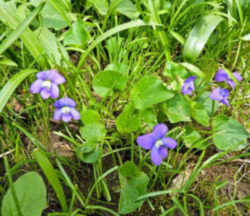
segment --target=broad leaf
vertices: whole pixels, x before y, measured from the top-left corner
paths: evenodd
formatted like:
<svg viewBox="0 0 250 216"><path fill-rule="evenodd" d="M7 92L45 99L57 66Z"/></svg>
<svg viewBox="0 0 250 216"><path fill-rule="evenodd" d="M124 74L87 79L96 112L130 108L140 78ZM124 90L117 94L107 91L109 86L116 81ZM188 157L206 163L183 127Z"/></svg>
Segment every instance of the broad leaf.
<svg viewBox="0 0 250 216"><path fill-rule="evenodd" d="M213 131L213 139L214 143L218 149L222 150L227 151L227 150L234 151L240 150L247 146L247 142L248 134L247 132L241 124L237 121L230 117L230 118L224 115L219 115L214 119L212 123Z"/></svg>
<svg viewBox="0 0 250 216"><path fill-rule="evenodd" d="M129 0L124 0L120 1L120 2L116 8L116 11L126 16L131 19L134 19L138 17L139 15L139 13L137 11L136 5L134 4ZM118 0L114 0L112 1L116 1Z"/></svg>
<svg viewBox="0 0 250 216"><path fill-rule="evenodd" d="M94 163L98 161L101 157L102 153L101 147L100 149L99 146L96 145L96 142L90 143L92 142L87 142L75 149L76 153L76 154L79 160L85 163Z"/></svg>
<svg viewBox="0 0 250 216"><path fill-rule="evenodd" d="M144 76L144 77L140 79L140 80L131 91L131 101L133 101L136 108L140 110L143 110L151 107L156 104L163 102L173 97L174 93L170 91L163 85L162 81L158 77L152 76Z"/></svg>
<svg viewBox="0 0 250 216"><path fill-rule="evenodd" d="M38 38L42 44L46 53L47 57L49 57L51 63L59 65L61 64L61 54L59 51L59 49L57 43L57 39L55 35L45 27L40 27L36 32Z"/></svg>
<svg viewBox="0 0 250 216"><path fill-rule="evenodd" d="M99 123L90 123L92 124L88 124L81 128L80 131L82 138L88 141L93 142L101 142L104 138L106 134L106 130L103 124Z"/></svg>
<svg viewBox="0 0 250 216"><path fill-rule="evenodd" d="M130 133L135 131L140 127L141 123L141 116L139 112L139 111L134 108L133 104L129 104L125 106L121 114L120 114L116 120L116 126L119 132L122 133Z"/></svg>
<svg viewBox="0 0 250 216"><path fill-rule="evenodd" d="M85 125L90 124L97 123L101 123L101 119L99 113L97 111L89 109L85 109L87 110L83 110L81 113L81 120Z"/></svg>
<svg viewBox="0 0 250 216"><path fill-rule="evenodd" d="M192 148L203 149L205 148L205 145L200 141L202 141L202 137L199 132L190 127L186 127L185 129L185 133L183 137L184 144L189 148L192 147Z"/></svg>
<svg viewBox="0 0 250 216"><path fill-rule="evenodd" d="M143 204L143 201L136 201L139 196L144 195L147 191L147 187L149 180L148 176L143 172L139 170L139 168L132 162L127 162L119 168L119 177L121 189L121 193L119 203L119 213L128 215L127 214L132 212L134 211Z"/></svg>
<svg viewBox="0 0 250 216"><path fill-rule="evenodd" d="M194 27L190 33L187 40L186 41L184 47L184 52L183 50L184 57L194 60L199 56L210 36L219 23L223 20L223 18L217 15L211 14L200 19L196 25Z"/></svg>
<svg viewBox="0 0 250 216"><path fill-rule="evenodd" d="M191 119L191 109L189 104L185 97L183 95L177 94L177 95L169 100L164 104L164 108L165 112L166 113L168 118L171 123L175 123L185 121L190 121Z"/></svg>
<svg viewBox="0 0 250 216"><path fill-rule="evenodd" d="M75 23L73 23L72 27L66 32L64 40L64 45L76 45L83 46L87 44L90 37L89 34L85 28L84 22L82 20L78 19Z"/></svg>
<svg viewBox="0 0 250 216"><path fill-rule="evenodd" d="M196 103L194 102L192 105L192 118L193 118L198 122L204 126L207 127L209 126L209 122L210 118L206 109L204 109L204 106L200 105L202 104Z"/></svg>
<svg viewBox="0 0 250 216"><path fill-rule="evenodd" d="M108 11L109 5L108 6L108 1L106 0L88 0L88 2L90 2L97 10L101 15L106 15Z"/></svg>
<svg viewBox="0 0 250 216"><path fill-rule="evenodd" d="M110 70L105 70L100 72L95 76L95 77L93 81L93 87L95 91L98 95L102 97L106 97L110 95L114 90L123 90L126 86L127 80L127 76L116 71Z"/></svg>
<svg viewBox="0 0 250 216"><path fill-rule="evenodd" d="M43 180L39 174L35 172L29 172L19 177L17 181L13 184L22 215L29 216L41 216L42 212L46 207L47 206L46 193L46 187L43 181ZM19 216L11 191L11 188L9 188L3 199L2 203L2 207L1 211L3 216Z"/></svg>
<svg viewBox="0 0 250 216"><path fill-rule="evenodd" d="M210 117L212 114L213 108L215 113L216 112L219 106L219 103L217 101L211 100L209 96L210 96L210 92L206 92L202 93L197 99L197 103L198 101L204 108L207 112Z"/></svg>
<svg viewBox="0 0 250 216"><path fill-rule="evenodd" d="M42 17L42 19L44 26L48 28L52 28L56 30L59 30L64 28L68 26L67 22L63 19L59 12L48 2L47 2L44 8L41 13Z"/></svg>

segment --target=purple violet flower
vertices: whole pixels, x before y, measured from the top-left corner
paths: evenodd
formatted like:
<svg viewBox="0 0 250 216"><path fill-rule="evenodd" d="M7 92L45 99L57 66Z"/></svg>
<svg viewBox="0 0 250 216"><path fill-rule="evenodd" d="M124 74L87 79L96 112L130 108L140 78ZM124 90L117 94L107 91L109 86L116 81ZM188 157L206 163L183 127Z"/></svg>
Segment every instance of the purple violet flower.
<svg viewBox="0 0 250 216"><path fill-rule="evenodd" d="M63 83L66 81L64 77L55 70L49 70L45 71L42 71L38 73L37 72L36 78L38 79L34 82L33 83L30 88L30 91L32 94L39 93L43 99L54 98L58 98L59 94L59 90L58 85Z"/></svg>
<svg viewBox="0 0 250 216"><path fill-rule="evenodd" d="M220 88L217 88L213 89L210 95L210 97L212 100L216 100L228 106L229 106L229 102L227 98L229 95L229 91L227 89L223 89L219 87Z"/></svg>
<svg viewBox="0 0 250 216"><path fill-rule="evenodd" d="M216 74L214 78L215 81L220 82L224 82L224 81L229 84L232 88L235 88L235 82L231 79L230 78L226 71L222 69L219 69ZM238 79L239 83L242 79L241 75L237 72L234 72L233 74L237 81Z"/></svg>
<svg viewBox="0 0 250 216"><path fill-rule="evenodd" d="M164 124L159 124L154 127L154 128L152 133L146 134L138 137L136 141L138 145L147 150L151 150L151 159L156 166L159 166L166 157L167 157L168 153L167 148L173 149L177 146L177 142L173 139L169 137L165 137L165 136L168 131L168 127Z"/></svg>
<svg viewBox="0 0 250 216"><path fill-rule="evenodd" d="M196 76L192 76L188 78L184 81L184 83L182 87L182 92L184 95L189 94L187 95L192 95L192 92L195 90L194 81L196 78Z"/></svg>
<svg viewBox="0 0 250 216"><path fill-rule="evenodd" d="M58 121L63 120L61 121L68 122L72 120L72 119L77 120L81 119L80 118L80 113L74 108L76 105L75 101L73 99L65 97L66 98L62 98L55 102L54 105L56 108L55 112L54 113L54 117L53 115L54 120Z"/></svg>

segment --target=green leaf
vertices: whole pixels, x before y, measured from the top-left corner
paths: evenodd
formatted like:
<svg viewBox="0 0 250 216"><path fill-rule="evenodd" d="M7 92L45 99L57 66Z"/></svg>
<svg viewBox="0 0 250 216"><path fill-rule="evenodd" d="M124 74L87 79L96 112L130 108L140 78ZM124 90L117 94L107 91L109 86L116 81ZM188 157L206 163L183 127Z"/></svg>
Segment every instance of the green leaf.
<svg viewBox="0 0 250 216"><path fill-rule="evenodd" d="M23 22L21 22L15 30L0 44L0 54L2 54L7 48L11 46L13 42L19 38L20 36L30 24L41 10L43 8L44 4L45 3L41 3L33 12L32 11L29 15Z"/></svg>
<svg viewBox="0 0 250 216"><path fill-rule="evenodd" d="M97 111L89 109L85 109L87 110L83 110L81 113L81 120L84 124L84 125L96 123L101 123L101 119L99 113Z"/></svg>
<svg viewBox="0 0 250 216"><path fill-rule="evenodd" d="M210 96L210 92L206 92L202 93L197 99L197 103L198 101L204 108L207 112L210 117L212 114L213 104L214 102L214 112L216 112L219 106L219 103L217 101L211 100L209 96Z"/></svg>
<svg viewBox="0 0 250 216"><path fill-rule="evenodd" d="M56 30L60 30L68 26L67 22L63 19L59 12L48 2L47 2L44 8L41 13L43 24L44 26L48 28L52 28Z"/></svg>
<svg viewBox="0 0 250 216"><path fill-rule="evenodd" d="M206 127L209 127L209 124L210 118L207 111L206 110L202 105L194 102L192 106L192 116L195 120L201 124Z"/></svg>
<svg viewBox="0 0 250 216"><path fill-rule="evenodd" d="M143 120L144 123L148 124L149 127L153 128L157 123L157 115L155 109L151 109L153 108L149 109L148 109L141 111L141 116Z"/></svg>
<svg viewBox="0 0 250 216"><path fill-rule="evenodd" d="M237 121L230 117L230 118L224 115L219 115L217 116L216 116L212 123L213 135L213 139L214 143L218 149L226 151L230 150L231 151L237 151L242 149L247 146L247 142L248 134L247 132L241 124Z"/></svg>
<svg viewBox="0 0 250 216"><path fill-rule="evenodd" d="M23 70L13 76L5 85L1 90L0 93L0 113L1 113L4 107L11 96L20 83L31 74L37 71L32 69L26 69L28 70Z"/></svg>
<svg viewBox="0 0 250 216"><path fill-rule="evenodd" d="M36 31L37 36L40 41L42 44L44 48L44 50L47 55L52 63L56 63L58 65L62 64L61 63L61 58L62 60L61 54L59 51L59 49L57 43L57 39L54 34L45 27L42 27L37 30Z"/></svg>
<svg viewBox="0 0 250 216"><path fill-rule="evenodd" d="M66 199L63 188L57 176L56 170L53 167L51 163L45 154L40 150L38 149L33 152L33 155L37 161L39 165L43 171L50 184L54 190L61 206L64 212L65 211L67 210L67 204Z"/></svg>
<svg viewBox="0 0 250 216"><path fill-rule="evenodd" d="M107 0L88 0L88 2L90 2L97 10L101 15L106 15L108 11L109 7Z"/></svg>
<svg viewBox="0 0 250 216"><path fill-rule="evenodd" d="M133 104L131 103L127 105L126 105L123 110L117 118L116 121L116 126L119 132L122 133L130 133L135 131L140 127L141 123L141 116L139 112L135 109Z"/></svg>
<svg viewBox="0 0 250 216"><path fill-rule="evenodd" d="M51 5L51 6L55 8L58 12L68 25L69 26L71 26L71 21L68 15L68 11L67 10L68 8L63 1L53 0L48 0L48 1Z"/></svg>
<svg viewBox="0 0 250 216"><path fill-rule="evenodd" d="M119 177L121 189L121 193L119 203L119 213L128 215L127 214L132 212L134 211L143 204L143 201L135 201L139 198L137 197L144 195L147 191L147 187L149 180L148 176L143 172L139 170L139 168L132 162L127 162L119 168Z"/></svg>
<svg viewBox="0 0 250 216"><path fill-rule="evenodd" d="M99 142L103 141L104 138L106 134L106 130L104 125L100 123L90 123L81 128L80 131L82 138L88 141L93 142Z"/></svg>
<svg viewBox="0 0 250 216"><path fill-rule="evenodd" d="M46 187L43 181L43 180L39 174L35 172L29 172L19 177L17 181L13 184L22 215L25 216L41 216L42 212L47 206L47 202ZM3 216L19 216L11 191L11 189L9 188L3 199L2 203L2 207L1 211Z"/></svg>
<svg viewBox="0 0 250 216"><path fill-rule="evenodd" d="M246 41L250 41L250 33L248 34L247 34L241 37L240 39Z"/></svg>
<svg viewBox="0 0 250 216"><path fill-rule="evenodd" d="M120 2L116 8L116 11L126 16L131 19L135 19L136 18L140 15L137 11L136 5L134 4L129 0L124 0L120 1ZM115 1L117 0L112 0Z"/></svg>
<svg viewBox="0 0 250 216"><path fill-rule="evenodd" d="M181 65L177 63L170 61L166 63L163 73L163 75L172 79L175 80L178 78L176 77L186 78L188 75L188 73L186 69Z"/></svg>
<svg viewBox="0 0 250 216"><path fill-rule="evenodd" d="M203 49L210 36L219 23L223 20L223 18L217 15L211 14L200 19L196 25L193 28L188 37L188 38L185 43L183 53L185 58L190 58L188 59L194 60L199 56Z"/></svg>
<svg viewBox="0 0 250 216"><path fill-rule="evenodd" d="M15 2L4 2L0 1L0 21L1 21L6 25L12 29L15 30L18 26L23 20L22 18L22 14L16 9ZM37 62L41 64L41 66L45 66L46 59L40 54L43 53L43 49L42 45L33 32L27 27L26 26L26 30L20 36L24 44L27 49L36 60Z"/></svg>
<svg viewBox="0 0 250 216"><path fill-rule="evenodd" d="M188 102L184 96L180 94L176 94L176 96L175 96L169 100L164 104L164 110L167 115L168 118L171 123L175 123L180 122L190 121L191 114L191 110L190 106Z"/></svg>
<svg viewBox="0 0 250 216"><path fill-rule="evenodd" d="M99 72L95 77L93 81L93 88L98 95L105 98L106 97L110 95L115 90L123 90L126 86L127 80L127 76L116 71L109 70L106 70Z"/></svg>
<svg viewBox="0 0 250 216"><path fill-rule="evenodd" d="M162 81L158 77L152 76L148 75L150 76L145 76L139 80L139 81L132 90L131 93L131 101L133 101L136 108L140 110L141 110L152 107L154 105L165 101L173 97L174 93L170 91L163 85Z"/></svg>
<svg viewBox="0 0 250 216"><path fill-rule="evenodd" d="M83 143L85 144L81 146L76 149L76 154L79 160L86 163L91 163L91 164L96 162L101 158L102 154L102 150L96 146L96 143Z"/></svg>
<svg viewBox="0 0 250 216"><path fill-rule="evenodd" d="M199 144L202 139L202 137L199 132L190 127L186 127L185 129L185 133L183 137L183 140L186 147L191 148L189 147L200 149L202 149L200 150L204 149L205 145L203 144Z"/></svg>
<svg viewBox="0 0 250 216"><path fill-rule="evenodd" d="M83 46L87 44L90 37L89 33L86 31L84 23L82 20L78 19L75 23L73 23L72 27L65 33L64 44L65 45L76 45Z"/></svg>

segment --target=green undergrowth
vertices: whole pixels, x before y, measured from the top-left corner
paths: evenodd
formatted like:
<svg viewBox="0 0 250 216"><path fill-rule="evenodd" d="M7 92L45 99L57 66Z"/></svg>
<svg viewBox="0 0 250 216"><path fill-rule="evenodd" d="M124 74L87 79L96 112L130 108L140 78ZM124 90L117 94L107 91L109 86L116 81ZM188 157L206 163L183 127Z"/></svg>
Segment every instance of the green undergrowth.
<svg viewBox="0 0 250 216"><path fill-rule="evenodd" d="M108 0L62 1L48 0L14 0L8 1L0 0L0 203L2 216L35 216L46 215L51 216L124 215L142 216L187 215L248 215L250 206L249 187L250 182L249 169L249 107L250 27L249 22L250 0L244 0ZM39 94L30 94L30 86L36 80L36 72L55 69L66 78L65 84L59 85L60 97L71 97L76 103L76 109L81 113L81 120L68 123L55 121L53 117L55 99L43 100ZM165 123L169 129L167 135L177 141L177 147L168 151L168 155L159 166L155 166L150 157L150 151L145 150L138 145L136 140L138 136L151 133L156 124ZM213 88L218 86L229 89L229 106L210 99L209 95ZM214 82L214 76L221 67L237 86L233 89L225 83ZM184 81L191 76L196 76L195 90L191 96L181 94ZM233 75L236 70L244 78L239 83Z"/></svg>

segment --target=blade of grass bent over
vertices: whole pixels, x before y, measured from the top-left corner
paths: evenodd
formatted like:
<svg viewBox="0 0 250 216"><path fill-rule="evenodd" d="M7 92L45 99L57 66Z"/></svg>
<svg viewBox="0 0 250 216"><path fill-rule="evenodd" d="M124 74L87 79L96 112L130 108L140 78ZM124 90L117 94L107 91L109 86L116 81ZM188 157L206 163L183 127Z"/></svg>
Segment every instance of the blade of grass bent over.
<svg viewBox="0 0 250 216"><path fill-rule="evenodd" d="M37 71L33 69L26 69L28 70L23 70L13 76L5 85L0 91L0 113L1 113L6 104L8 100L11 96L20 83L27 77L31 74Z"/></svg>
<svg viewBox="0 0 250 216"><path fill-rule="evenodd" d="M20 23L16 29L0 44L0 54L2 54L5 50L11 46L13 42L19 38L20 36L25 30L37 15L40 12L44 5L44 2L43 2L32 12L29 15L22 23Z"/></svg>

